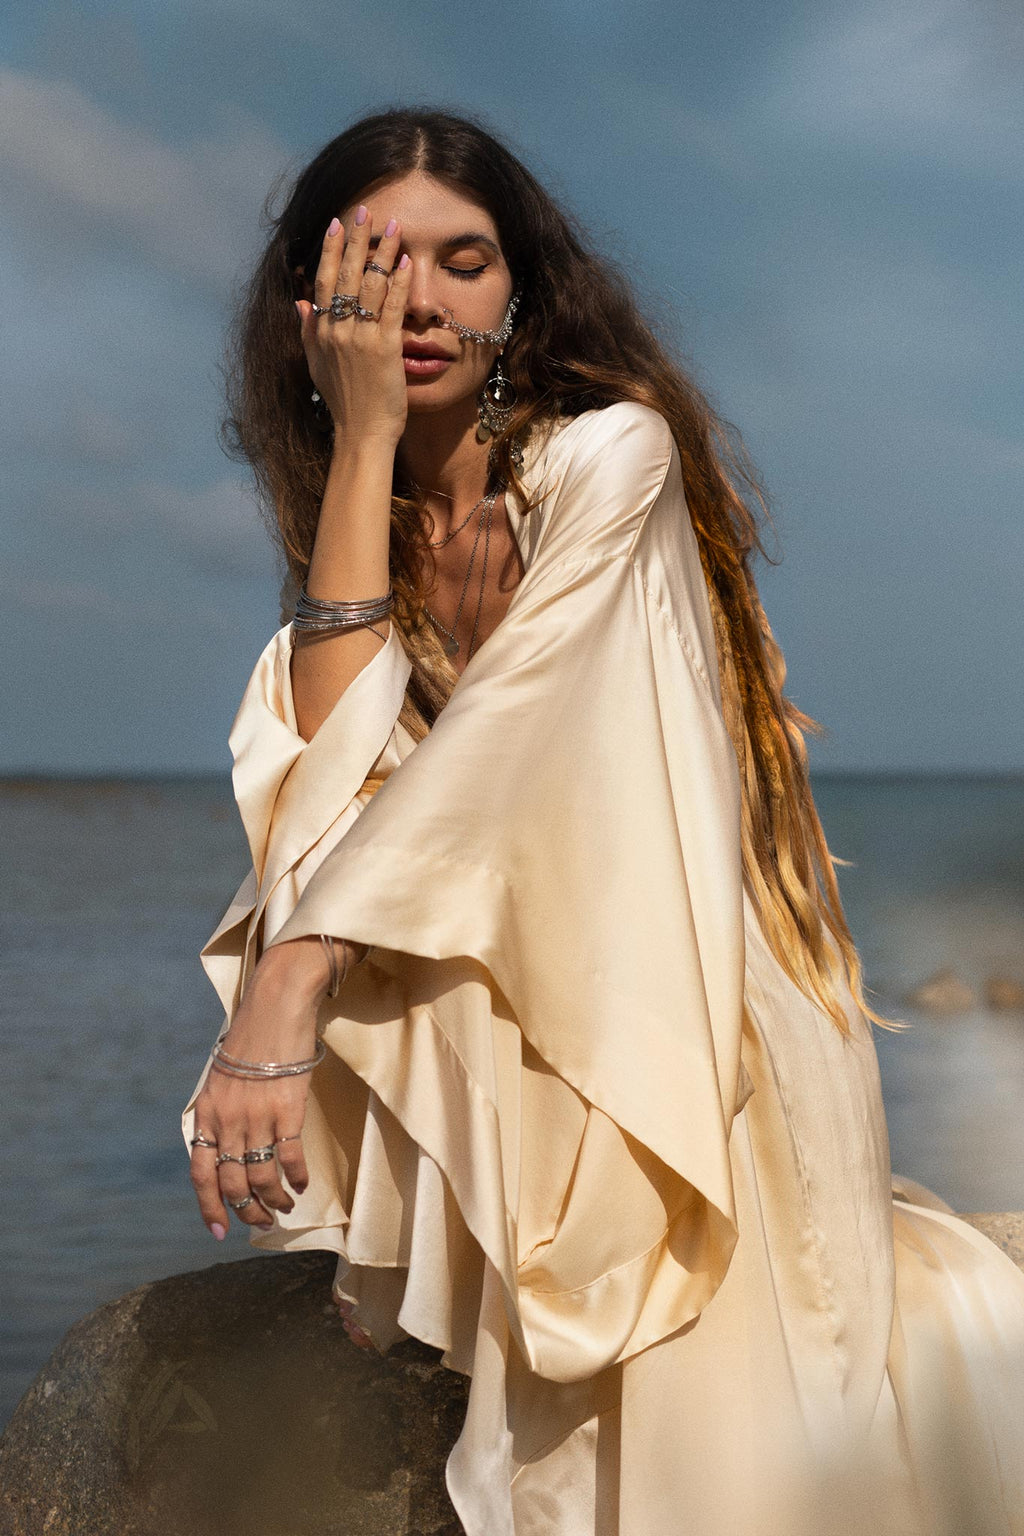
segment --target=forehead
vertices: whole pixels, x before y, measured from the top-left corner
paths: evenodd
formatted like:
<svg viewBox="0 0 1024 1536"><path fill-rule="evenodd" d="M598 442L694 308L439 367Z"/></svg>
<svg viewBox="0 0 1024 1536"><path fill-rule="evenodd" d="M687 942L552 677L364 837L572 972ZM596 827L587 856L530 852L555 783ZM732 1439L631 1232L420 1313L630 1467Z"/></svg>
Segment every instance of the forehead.
<svg viewBox="0 0 1024 1536"><path fill-rule="evenodd" d="M490 214L469 196L422 172L412 172L400 177L378 182L363 190L356 201L341 215L343 224L349 226L359 201L367 204L373 218L375 232L379 231L388 217L393 216L401 222L404 232L442 238L455 232L472 230L498 241L498 232Z"/></svg>

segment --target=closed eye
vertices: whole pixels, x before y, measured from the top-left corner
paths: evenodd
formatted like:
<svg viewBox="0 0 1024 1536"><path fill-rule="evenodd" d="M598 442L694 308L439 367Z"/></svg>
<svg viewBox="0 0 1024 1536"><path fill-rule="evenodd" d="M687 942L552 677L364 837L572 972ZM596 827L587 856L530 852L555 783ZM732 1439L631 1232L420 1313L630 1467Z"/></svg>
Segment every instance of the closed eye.
<svg viewBox="0 0 1024 1536"><path fill-rule="evenodd" d="M486 270L486 264L477 267L468 269L448 266L443 269L460 280L476 278Z"/></svg>

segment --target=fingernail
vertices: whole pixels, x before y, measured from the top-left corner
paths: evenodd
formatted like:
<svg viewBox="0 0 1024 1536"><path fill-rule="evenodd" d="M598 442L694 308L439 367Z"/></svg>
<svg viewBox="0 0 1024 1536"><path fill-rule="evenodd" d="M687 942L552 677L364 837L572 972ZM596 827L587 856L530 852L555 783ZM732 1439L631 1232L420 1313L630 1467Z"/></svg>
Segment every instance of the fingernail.
<svg viewBox="0 0 1024 1536"><path fill-rule="evenodd" d="M335 236L338 232L341 226L338 218L334 217L328 227L327 234L331 237Z"/></svg>
<svg viewBox="0 0 1024 1536"><path fill-rule="evenodd" d="M407 269L410 264L410 258L407 253L403 254L398 264L398 268L401 270Z"/></svg>
<svg viewBox="0 0 1024 1536"><path fill-rule="evenodd" d="M397 220L392 217L389 220L384 230L385 237L389 238L393 236L398 227Z"/></svg>
<svg viewBox="0 0 1024 1536"><path fill-rule="evenodd" d="M368 215L368 208L364 205L359 205L355 218L355 224L360 227L365 223Z"/></svg>
<svg viewBox="0 0 1024 1536"><path fill-rule="evenodd" d="M209 1229L216 1240L223 1241L226 1236L226 1228L220 1223L215 1222L210 1224Z"/></svg>

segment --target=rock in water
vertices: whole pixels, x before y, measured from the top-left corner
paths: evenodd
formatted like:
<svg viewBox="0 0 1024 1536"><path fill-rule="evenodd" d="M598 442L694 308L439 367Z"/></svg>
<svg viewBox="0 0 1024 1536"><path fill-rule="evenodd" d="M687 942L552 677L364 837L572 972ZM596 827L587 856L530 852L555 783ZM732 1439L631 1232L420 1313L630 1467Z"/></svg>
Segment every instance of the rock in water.
<svg viewBox="0 0 1024 1536"><path fill-rule="evenodd" d="M972 990L956 973L951 966L938 971L907 993L906 1001L911 1005L931 1012L942 1013L964 1012L975 1006L977 1000Z"/></svg>
<svg viewBox="0 0 1024 1536"><path fill-rule="evenodd" d="M331 1297L335 1256L313 1252L256 1257L144 1285L84 1318L71 1329L19 1405L0 1443L0 1536L327 1536L460 1536L461 1530L445 1491L444 1464L462 1425L468 1383L439 1364L440 1352L408 1339L383 1356L350 1343Z"/></svg>
<svg viewBox="0 0 1024 1536"><path fill-rule="evenodd" d="M247 1259L145 1285L84 1318L70 1330L20 1404L0 1443L0 1536L461 1536L462 1529L445 1494L444 1465L464 1418L468 1383L439 1364L440 1352L408 1339L381 1356L349 1342L330 1296L334 1255L312 1252ZM1024 1213L965 1216L1024 1268ZM934 1193L902 1180L904 1198Z"/></svg>
<svg viewBox="0 0 1024 1536"><path fill-rule="evenodd" d="M1010 977L997 975L989 978L985 986L985 1000L990 1009L1000 1011L1024 1011L1024 984Z"/></svg>

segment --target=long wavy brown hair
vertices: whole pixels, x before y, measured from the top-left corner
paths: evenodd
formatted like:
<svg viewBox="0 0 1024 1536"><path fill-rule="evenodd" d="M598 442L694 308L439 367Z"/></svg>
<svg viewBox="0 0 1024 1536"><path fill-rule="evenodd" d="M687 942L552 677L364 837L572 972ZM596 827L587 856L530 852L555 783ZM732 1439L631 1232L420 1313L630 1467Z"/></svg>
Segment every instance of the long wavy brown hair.
<svg viewBox="0 0 1024 1536"><path fill-rule="evenodd" d="M783 695L786 665L763 609L751 567L755 555L766 556L758 524L770 518L765 493L736 430L716 414L706 396L653 333L620 269L589 248L583 232L510 151L474 120L430 108L404 108L363 118L325 146L288 189L280 213L271 211L281 187L272 190L264 213L271 235L241 296L228 341L226 447L252 466L267 519L278 536L294 586L306 578L331 454L331 441L316 413L293 305L304 273L315 273L324 230L334 215L384 182L419 170L458 190L492 215L521 304L502 362L519 396L514 418L497 444L497 472L529 502L509 454L512 440L549 416L572 416L628 399L652 407L667 420L678 447L689 514L696 533L713 616L727 724L739 764L742 786L742 854L745 879L772 951L794 983L848 1035L844 984L865 1016L884 1028L898 1028L866 1003L860 960L843 912L831 855L812 798L804 733L822 729ZM423 610L435 573L422 500L395 472L389 560L396 602L392 617L413 666L400 720L418 741L426 734L449 698L458 677Z"/></svg>

